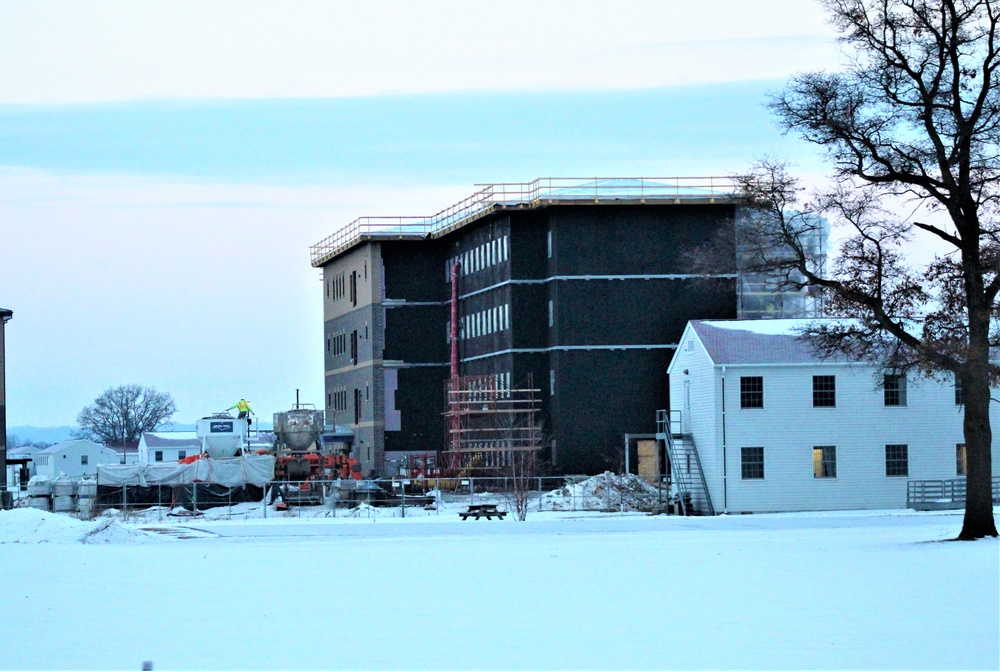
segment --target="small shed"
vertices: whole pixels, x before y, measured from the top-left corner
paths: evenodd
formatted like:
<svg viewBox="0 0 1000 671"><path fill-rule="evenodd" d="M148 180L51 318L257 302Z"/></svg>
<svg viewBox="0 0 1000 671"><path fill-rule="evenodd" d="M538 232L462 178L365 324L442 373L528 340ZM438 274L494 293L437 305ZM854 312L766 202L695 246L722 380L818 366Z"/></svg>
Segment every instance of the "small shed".
<svg viewBox="0 0 1000 671"><path fill-rule="evenodd" d="M7 449L6 455L7 475L6 483L11 486L17 486L26 485L27 481L35 474L35 456L42 448L27 445Z"/></svg>
<svg viewBox="0 0 1000 671"><path fill-rule="evenodd" d="M77 479L85 475L97 475L97 464L115 464L120 462L120 456L112 449L87 439L72 439L57 443L38 452L34 458L35 467L34 474L54 479L62 473L71 478Z"/></svg>

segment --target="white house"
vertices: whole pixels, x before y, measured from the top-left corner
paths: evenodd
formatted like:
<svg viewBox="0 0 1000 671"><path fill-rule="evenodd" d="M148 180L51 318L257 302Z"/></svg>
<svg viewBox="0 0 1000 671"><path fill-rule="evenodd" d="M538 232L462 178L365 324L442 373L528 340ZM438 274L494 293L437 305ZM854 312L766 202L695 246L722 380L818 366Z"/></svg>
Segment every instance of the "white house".
<svg viewBox="0 0 1000 671"><path fill-rule="evenodd" d="M74 480L86 475L97 475L97 464L117 464L120 460L119 455L112 449L87 439L72 439L57 443L38 452L34 457L34 474L54 479L63 473Z"/></svg>
<svg viewBox="0 0 1000 671"><path fill-rule="evenodd" d="M962 426L961 390L952 379L945 381L913 376L886 376L871 364L839 358L820 358L796 333L803 320L764 320L756 321L695 321L688 323L669 368L672 430L676 444L695 447L715 513L898 508L906 507L908 480L957 479L965 475L965 450ZM1000 464L998 440L993 441L994 476ZM991 425L1000 427L1000 406L991 408Z"/></svg>
<svg viewBox="0 0 1000 671"><path fill-rule="evenodd" d="M201 453L201 443L194 431L165 431L163 432L146 432L141 435L138 445L138 461L142 464L169 461L176 461Z"/></svg>

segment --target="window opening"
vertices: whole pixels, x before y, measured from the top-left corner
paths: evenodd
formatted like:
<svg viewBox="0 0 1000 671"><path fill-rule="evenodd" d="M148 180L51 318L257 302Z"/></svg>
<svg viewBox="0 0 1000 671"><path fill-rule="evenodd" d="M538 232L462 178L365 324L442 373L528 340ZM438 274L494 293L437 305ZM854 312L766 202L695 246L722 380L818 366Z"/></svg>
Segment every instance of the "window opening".
<svg viewBox="0 0 1000 671"><path fill-rule="evenodd" d="M745 376L740 378L740 398L741 408L764 408L764 397L763 376Z"/></svg>
<svg viewBox="0 0 1000 671"><path fill-rule="evenodd" d="M741 450L741 476L743 480L754 479L764 479L764 447L743 447Z"/></svg>
<svg viewBox="0 0 1000 671"><path fill-rule="evenodd" d="M836 407L836 389L835 376L813 376L813 407Z"/></svg>
<svg viewBox="0 0 1000 671"><path fill-rule="evenodd" d="M818 446L813 448L813 456L814 478L836 478L836 450L835 446Z"/></svg>
<svg viewBox="0 0 1000 671"><path fill-rule="evenodd" d="M891 444L885 446L885 468L887 477L908 477L908 446L905 444Z"/></svg>
<svg viewBox="0 0 1000 671"><path fill-rule="evenodd" d="M883 384L884 396L884 405L900 407L907 405L906 388L906 377L901 375L885 375Z"/></svg>

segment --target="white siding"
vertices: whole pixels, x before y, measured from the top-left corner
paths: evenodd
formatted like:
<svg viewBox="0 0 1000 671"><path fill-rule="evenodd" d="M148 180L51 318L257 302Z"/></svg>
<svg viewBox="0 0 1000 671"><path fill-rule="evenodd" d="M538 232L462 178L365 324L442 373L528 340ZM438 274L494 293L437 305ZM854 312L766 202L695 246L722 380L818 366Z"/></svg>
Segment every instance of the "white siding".
<svg viewBox="0 0 1000 671"><path fill-rule="evenodd" d="M670 410L682 412L682 432L691 435L695 442L706 479L713 505L718 512L722 510L722 489L721 402L720 375L702 344L689 325L685 331L668 370L670 377Z"/></svg>
<svg viewBox="0 0 1000 671"><path fill-rule="evenodd" d="M106 448L102 445L88 440L73 440L60 443L36 455L36 474L45 476L53 480L61 474L77 480L84 475L96 475L96 468L98 464L111 463L117 463L117 456L113 450ZM87 465L81 464L82 455L87 455ZM48 457L43 464L39 457Z"/></svg>
<svg viewBox="0 0 1000 671"><path fill-rule="evenodd" d="M906 505L907 480L957 478L955 446L963 441L961 408L955 406L952 383L912 377L908 378L906 407L884 407L883 390L877 387L873 366L821 363L798 365L730 365L725 367L725 436L722 430L722 366L715 365L689 326L669 368L671 408L679 411L684 405L684 382L689 379L691 409L686 424L696 443L716 511L741 512L902 508ZM836 375L836 408L814 408L812 404L812 375ZM761 376L764 381L764 407L760 409L740 408L740 376ZM741 447L764 447L764 480L743 480L741 471ZM885 445L905 443L908 447L908 476L885 476ZM815 478L813 472L813 446L836 446L836 478ZM993 463L1000 465L1000 442L993 440ZM1000 406L990 409L993 426L1000 425ZM725 465L728 475L724 486L722 444L726 445ZM685 341L691 337L696 341L692 352L688 350Z"/></svg>

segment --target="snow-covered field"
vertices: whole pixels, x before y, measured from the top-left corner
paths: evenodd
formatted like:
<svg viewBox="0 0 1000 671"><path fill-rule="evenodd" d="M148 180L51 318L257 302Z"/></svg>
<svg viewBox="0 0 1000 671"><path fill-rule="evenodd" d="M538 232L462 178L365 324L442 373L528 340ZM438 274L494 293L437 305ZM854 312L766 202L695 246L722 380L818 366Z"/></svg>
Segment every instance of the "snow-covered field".
<svg viewBox="0 0 1000 671"><path fill-rule="evenodd" d="M25 508L0 513L0 563L4 623L0 631L0 668L138 669L148 659L157 669L397 668L618 668L998 668L1000 661L1000 545L994 538L972 543L937 542L957 535L960 513L881 512L765 515L706 518L559 512L530 514L527 521L461 521L451 509L406 516L342 517L312 516L259 518L260 510L236 510L233 519L195 519L158 523L110 516L89 523Z"/></svg>

